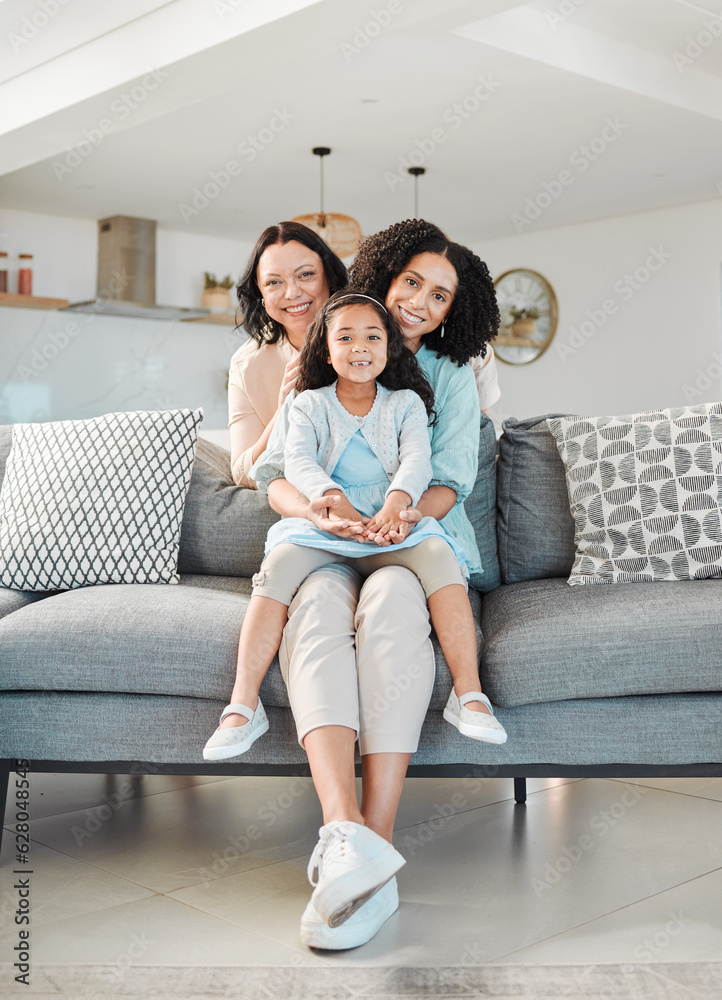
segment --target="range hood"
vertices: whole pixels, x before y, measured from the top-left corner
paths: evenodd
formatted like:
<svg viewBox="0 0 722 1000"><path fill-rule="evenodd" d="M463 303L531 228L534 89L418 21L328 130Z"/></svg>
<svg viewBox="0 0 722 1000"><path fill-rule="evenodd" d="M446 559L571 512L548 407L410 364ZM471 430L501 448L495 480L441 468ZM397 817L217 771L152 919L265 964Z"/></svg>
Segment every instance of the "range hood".
<svg viewBox="0 0 722 1000"><path fill-rule="evenodd" d="M144 318L168 320L197 319L210 315L208 308L191 308L155 305L156 221L122 216L115 216L98 221L98 252L97 295L95 299L71 304L66 309L129 318Z"/></svg>

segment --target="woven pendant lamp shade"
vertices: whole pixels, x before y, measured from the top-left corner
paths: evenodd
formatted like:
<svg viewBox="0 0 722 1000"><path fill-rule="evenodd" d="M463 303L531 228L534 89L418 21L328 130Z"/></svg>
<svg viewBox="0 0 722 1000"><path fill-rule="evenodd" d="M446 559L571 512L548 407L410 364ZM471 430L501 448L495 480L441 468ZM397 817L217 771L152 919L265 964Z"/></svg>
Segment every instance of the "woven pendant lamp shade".
<svg viewBox="0 0 722 1000"><path fill-rule="evenodd" d="M338 213L328 213L324 211L324 187L323 158L331 153L331 149L327 147L314 147L312 153L320 159L320 212L294 216L292 221L305 225L319 235L339 257L345 257L355 253L363 236L359 223L352 217Z"/></svg>
<svg viewBox="0 0 722 1000"><path fill-rule="evenodd" d="M345 257L355 253L363 235L359 223L351 217L343 214L335 213L314 213L294 217L292 221L303 224L318 234L339 257Z"/></svg>

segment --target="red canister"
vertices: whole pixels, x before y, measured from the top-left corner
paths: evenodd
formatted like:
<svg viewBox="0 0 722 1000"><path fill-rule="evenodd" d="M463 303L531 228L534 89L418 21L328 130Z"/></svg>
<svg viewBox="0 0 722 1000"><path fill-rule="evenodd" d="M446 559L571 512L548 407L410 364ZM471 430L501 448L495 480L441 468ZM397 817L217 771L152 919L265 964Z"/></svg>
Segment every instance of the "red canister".
<svg viewBox="0 0 722 1000"><path fill-rule="evenodd" d="M18 256L19 263L18 276L18 294L23 295L32 295L32 265L33 255L20 253Z"/></svg>

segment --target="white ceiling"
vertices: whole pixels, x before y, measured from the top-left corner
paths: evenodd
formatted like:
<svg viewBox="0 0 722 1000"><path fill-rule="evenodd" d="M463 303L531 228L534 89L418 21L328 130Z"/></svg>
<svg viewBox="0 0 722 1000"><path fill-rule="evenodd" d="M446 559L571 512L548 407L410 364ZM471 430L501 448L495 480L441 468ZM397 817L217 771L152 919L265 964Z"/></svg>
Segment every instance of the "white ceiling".
<svg viewBox="0 0 722 1000"><path fill-rule="evenodd" d="M706 0L541 0L524 6L510 0L175 0L66 0L26 43L17 41L40 9L36 0L4 0L0 5L0 34L5 48L0 79L0 206L91 218L123 214L157 219L163 227L250 241L268 223L318 208L318 163L309 150L320 143L334 149L326 164L326 208L356 216L367 233L413 214L413 187L402 160L421 145L427 174L420 180L420 211L458 239L470 241L516 233L525 204L565 169L573 179L533 223L538 228L716 197L722 171L722 34L700 48L701 54L681 70L673 59L712 21L722 30L722 20ZM243 167L208 205L185 221L181 208L233 158ZM250 163L237 150L241 142L280 122L279 110L287 121ZM578 150L602 135L608 118L626 127L593 162ZM387 13L388 24L359 48L360 33L375 11ZM98 136L101 121L108 131L87 157L70 154L87 132ZM474 108L473 92L480 78L489 82L491 96ZM453 104L469 99L465 119L455 116Z"/></svg>

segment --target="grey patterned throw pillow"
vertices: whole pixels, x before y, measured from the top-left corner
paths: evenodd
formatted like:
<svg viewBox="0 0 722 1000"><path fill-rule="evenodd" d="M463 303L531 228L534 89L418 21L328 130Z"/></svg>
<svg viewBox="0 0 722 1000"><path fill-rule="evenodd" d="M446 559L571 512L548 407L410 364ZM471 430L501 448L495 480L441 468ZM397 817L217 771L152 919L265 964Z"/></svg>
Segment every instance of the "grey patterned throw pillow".
<svg viewBox="0 0 722 1000"><path fill-rule="evenodd" d="M181 409L165 411L117 412L92 419L16 425L0 494L0 586L27 591L66 590L96 584L129 583L178 583L177 563L182 515L192 470L202 410Z"/></svg>
<svg viewBox="0 0 722 1000"><path fill-rule="evenodd" d="M666 581L722 577L722 519L720 509L722 478L722 402L622 416L552 418L547 421L565 465L571 512L575 520L576 557L568 582L573 585L639 581Z"/></svg>

